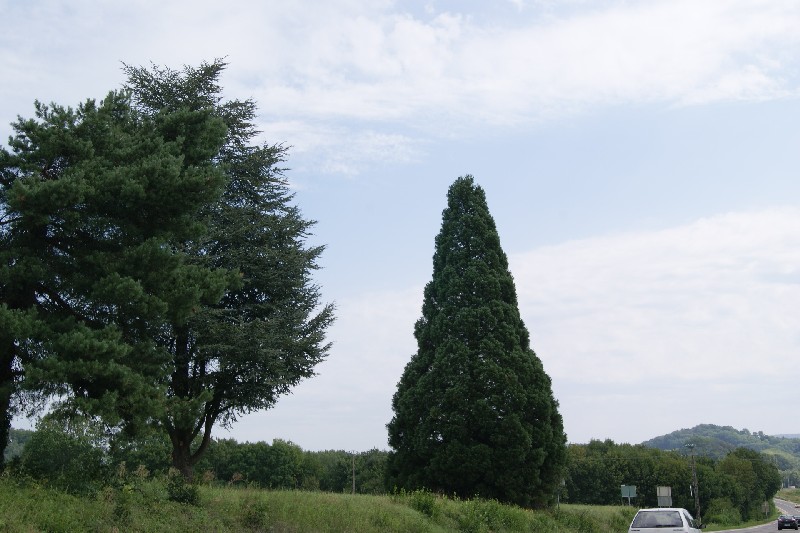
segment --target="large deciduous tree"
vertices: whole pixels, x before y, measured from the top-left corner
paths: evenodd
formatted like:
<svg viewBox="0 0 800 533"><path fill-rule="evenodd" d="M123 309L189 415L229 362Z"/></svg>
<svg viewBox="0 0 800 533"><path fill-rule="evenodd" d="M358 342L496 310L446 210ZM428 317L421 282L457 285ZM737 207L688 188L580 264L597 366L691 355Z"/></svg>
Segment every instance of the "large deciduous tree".
<svg viewBox="0 0 800 533"><path fill-rule="evenodd" d="M409 489L423 488L464 497L479 496L526 506L543 505L552 497L561 479L566 458L566 437L549 378L529 342L529 335L519 313L515 287L483 189L476 185L471 175L457 179L450 187L440 233L436 238L432 280L425 286L422 316L414 326L418 349L405 368L392 402L394 416L388 425L391 452L388 467L388 484Z"/></svg>
<svg viewBox="0 0 800 533"><path fill-rule="evenodd" d="M158 68L126 67L129 87L140 112L154 117L204 108L227 126L227 138L217 153L186 153L184 166L212 164L226 175L227 183L220 200L206 206L201 219L209 230L200 238L174 242L201 268L234 272L241 278L237 287L227 291L219 303L205 307L184 321L176 321L156 340L170 352L170 374L166 382L166 408L157 422L168 432L173 446L173 465L188 476L208 445L214 424L228 425L243 413L270 407L302 379L313 375L314 366L324 358L330 346L324 342L324 332L333 319L332 305L321 305L319 289L310 279L323 248L305 244L313 222L304 219L295 205L281 166L287 151L282 145L252 144L257 133L253 124L256 108L252 100L222 100L218 79L226 64L219 60L196 68L185 68L182 72ZM184 134L179 130L174 131L176 139Z"/></svg>

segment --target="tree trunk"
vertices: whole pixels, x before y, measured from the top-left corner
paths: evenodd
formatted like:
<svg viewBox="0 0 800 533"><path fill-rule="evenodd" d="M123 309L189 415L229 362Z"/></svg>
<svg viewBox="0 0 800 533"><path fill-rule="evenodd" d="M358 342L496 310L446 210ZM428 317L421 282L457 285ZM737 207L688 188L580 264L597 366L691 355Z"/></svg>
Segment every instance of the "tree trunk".
<svg viewBox="0 0 800 533"><path fill-rule="evenodd" d="M169 434L172 444L172 466L180 472L187 481L191 481L193 474L193 467L191 447L193 436L192 428L186 429L186 420L174 419L170 425ZM176 398L181 399L188 398L190 385L189 370L189 360L188 329L184 326L175 328L176 332L175 343L175 361L171 381L171 389Z"/></svg>
<svg viewBox="0 0 800 533"><path fill-rule="evenodd" d="M15 349L13 340L5 340L1 343L0 352L0 473L4 470L5 463L4 456L9 440L9 436L12 417L11 408L11 400L14 390L14 385L15 375L13 367L15 356Z"/></svg>
<svg viewBox="0 0 800 533"><path fill-rule="evenodd" d="M187 481L191 481L194 475L193 468L206 451L210 443L213 423L206 420L204 426L203 437L198 449L192 452L191 446L193 441L193 431L179 428L174 428L169 431L172 447L172 466L182 474Z"/></svg>
<svg viewBox="0 0 800 533"><path fill-rule="evenodd" d="M193 471L194 461L192 461L191 444L192 441L190 432L181 431L177 429L169 433L172 444L172 466L182 474L186 481L191 481L193 478Z"/></svg>

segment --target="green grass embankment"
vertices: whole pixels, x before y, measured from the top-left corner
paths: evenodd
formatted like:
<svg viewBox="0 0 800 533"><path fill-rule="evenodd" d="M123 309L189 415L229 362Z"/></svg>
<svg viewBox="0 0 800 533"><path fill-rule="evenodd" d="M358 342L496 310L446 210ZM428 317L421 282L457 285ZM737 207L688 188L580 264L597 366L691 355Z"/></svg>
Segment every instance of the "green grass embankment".
<svg viewBox="0 0 800 533"><path fill-rule="evenodd" d="M636 509L628 507L605 507L562 504L559 509L532 511L483 500L457 500L420 492L388 496L374 496L295 491L267 491L258 489L205 486L200 488L200 505L194 506L168 501L164 484L156 480L149 480L135 487L126 486L106 490L93 497L76 497L30 483L19 483L3 477L0 481L0 531L49 532L254 532L296 533L325 532L383 533L390 532L487 532L606 533L625 532Z"/></svg>

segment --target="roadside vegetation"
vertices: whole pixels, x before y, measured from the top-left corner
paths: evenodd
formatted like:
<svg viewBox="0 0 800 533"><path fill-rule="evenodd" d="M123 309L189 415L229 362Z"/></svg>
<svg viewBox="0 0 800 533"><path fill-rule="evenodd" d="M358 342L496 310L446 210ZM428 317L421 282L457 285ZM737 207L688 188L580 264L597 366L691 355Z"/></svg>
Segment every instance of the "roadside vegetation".
<svg viewBox="0 0 800 533"><path fill-rule="evenodd" d="M147 531L174 532L214 531L225 532L271 531L282 532L345 532L382 533L394 531L411 532L505 532L528 531L606 533L625 532L635 511L633 507L564 505L549 510L533 511L488 500L466 500L437 496L425 491L405 492L381 496L340 494L311 491L266 490L249 487L234 487L223 484L201 484L197 486L197 499L194 505L170 500L170 478L129 474L115 485L106 487L92 495L72 495L32 481L15 479L7 475L0 478L0 531L108 532L113 531L143 532Z"/></svg>
<svg viewBox="0 0 800 533"><path fill-rule="evenodd" d="M355 454L341 450L307 451L288 441L240 443L230 439L213 440L191 483L169 466L170 446L159 433L150 439L108 448L96 427L71 420L68 428L47 417L34 432L12 430L12 440L21 445L19 455L11 456L0 483L0 531L114 531L185 531L202 529L216 531L539 531L624 532L637 508L654 506L646 479L653 478L673 487L673 504L693 510L693 500L681 491L681 483L692 476L687 458L676 453L608 441L570 446L566 484L545 509L531 510L489 499L447 497L424 490L386 489L386 451L376 450ZM736 450L720 461L698 460L704 522L710 532L765 521L762 506L775 493L775 473L771 464L750 450ZM638 484L640 491L630 506L621 506L620 483ZM780 497L800 502L800 491L782 491Z"/></svg>
<svg viewBox="0 0 800 533"><path fill-rule="evenodd" d="M776 497L778 498L792 502L800 506L800 489L796 488L785 488L778 491Z"/></svg>

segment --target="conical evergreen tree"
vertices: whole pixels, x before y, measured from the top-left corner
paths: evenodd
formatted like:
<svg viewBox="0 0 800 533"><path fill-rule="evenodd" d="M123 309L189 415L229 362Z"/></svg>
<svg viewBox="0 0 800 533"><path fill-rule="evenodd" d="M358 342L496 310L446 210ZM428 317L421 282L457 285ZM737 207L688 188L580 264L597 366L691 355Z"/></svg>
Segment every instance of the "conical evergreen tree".
<svg viewBox="0 0 800 533"><path fill-rule="evenodd" d="M526 506L545 505L559 485L566 457L566 438L549 377L529 344L529 335L520 317L513 279L482 189L468 176L457 179L449 190L440 233L436 239L432 280L425 287L422 315L414 327L419 349L405 368L392 402L395 415L388 426L391 449L388 471L389 486L429 489L463 497L479 496Z"/></svg>

